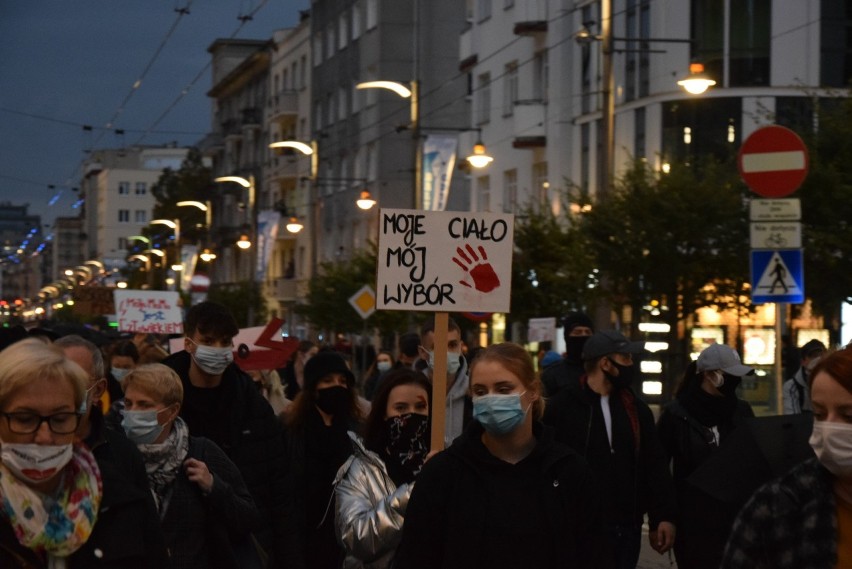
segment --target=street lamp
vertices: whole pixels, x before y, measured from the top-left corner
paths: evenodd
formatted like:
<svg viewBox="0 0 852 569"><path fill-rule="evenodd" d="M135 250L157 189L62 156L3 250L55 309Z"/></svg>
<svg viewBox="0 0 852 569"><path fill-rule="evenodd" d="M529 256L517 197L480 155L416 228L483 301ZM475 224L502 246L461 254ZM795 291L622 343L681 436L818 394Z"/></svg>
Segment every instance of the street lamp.
<svg viewBox="0 0 852 569"><path fill-rule="evenodd" d="M690 94L699 95L705 93L709 87L716 85L716 81L709 78L704 72L704 65L700 63L692 63L690 66L690 74L685 78L676 83Z"/></svg>
<svg viewBox="0 0 852 569"><path fill-rule="evenodd" d="M237 244L238 247L245 250L251 247L252 241L257 241L257 214L256 189L254 175L250 175L246 178L239 176L224 176L215 178L214 181L220 183L231 182L236 183L248 190L248 209L250 220L249 224L251 239L247 234L242 234ZM254 282L256 278L257 266L257 247L255 247L252 253L249 275L250 281ZM249 319L253 320L253 316Z"/></svg>
<svg viewBox="0 0 852 569"><path fill-rule="evenodd" d="M486 148L480 137L474 145L472 154L466 158L467 162L473 167L479 169L486 167L495 159L486 153Z"/></svg>
<svg viewBox="0 0 852 569"><path fill-rule="evenodd" d="M252 244L251 240L249 238L246 234L241 234L240 239L235 243L241 249L246 250L250 248Z"/></svg>
<svg viewBox="0 0 852 569"><path fill-rule="evenodd" d="M361 209L366 211L370 209L375 206L377 202L372 196L369 190L364 190L360 192L360 196L358 200L356 200L356 205Z"/></svg>
<svg viewBox="0 0 852 569"><path fill-rule="evenodd" d="M293 233L298 233L305 227L301 222L297 216L291 216L286 224L286 228L288 232Z"/></svg>

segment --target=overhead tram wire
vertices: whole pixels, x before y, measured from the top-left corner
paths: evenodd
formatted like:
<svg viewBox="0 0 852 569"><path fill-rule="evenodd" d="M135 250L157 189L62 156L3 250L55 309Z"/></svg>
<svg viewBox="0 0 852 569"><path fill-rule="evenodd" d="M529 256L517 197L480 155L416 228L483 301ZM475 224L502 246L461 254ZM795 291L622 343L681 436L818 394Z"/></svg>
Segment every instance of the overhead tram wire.
<svg viewBox="0 0 852 569"><path fill-rule="evenodd" d="M212 60L209 60L172 102L140 137L133 143L137 145L154 132L154 129L158 126L183 99L203 76L212 65ZM232 40L255 15L260 10L267 4L268 0L262 0L253 10L246 14L240 13L237 17L240 23L228 38Z"/></svg>
<svg viewBox="0 0 852 569"><path fill-rule="evenodd" d="M167 43L174 33L183 17L189 14L189 10L194 0L187 0L186 5L182 8L175 8L176 16L171 26L150 59L149 59L142 72L132 86L110 119L106 124L106 128L112 128L117 120L124 111L129 102L141 86L147 75L159 57ZM92 144L93 149L99 143L103 136L104 131L102 131Z"/></svg>

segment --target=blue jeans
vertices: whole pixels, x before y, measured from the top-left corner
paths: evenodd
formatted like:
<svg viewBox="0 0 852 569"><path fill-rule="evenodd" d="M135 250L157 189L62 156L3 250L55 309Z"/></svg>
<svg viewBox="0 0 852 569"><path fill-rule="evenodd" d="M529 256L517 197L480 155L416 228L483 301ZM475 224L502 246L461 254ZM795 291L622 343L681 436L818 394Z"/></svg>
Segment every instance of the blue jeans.
<svg viewBox="0 0 852 569"><path fill-rule="evenodd" d="M606 523L606 532L610 547L610 551L614 561L614 569L635 569L640 555L642 534L641 525L635 524L620 524Z"/></svg>

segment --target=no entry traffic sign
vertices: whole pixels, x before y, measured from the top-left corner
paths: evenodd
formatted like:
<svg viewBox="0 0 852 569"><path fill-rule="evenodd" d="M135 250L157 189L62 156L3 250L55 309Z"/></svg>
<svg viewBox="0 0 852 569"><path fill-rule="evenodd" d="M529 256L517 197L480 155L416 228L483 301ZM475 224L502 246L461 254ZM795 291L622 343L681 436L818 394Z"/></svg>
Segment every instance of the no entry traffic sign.
<svg viewBox="0 0 852 569"><path fill-rule="evenodd" d="M808 171L808 156L806 146L799 136L791 130L777 125L770 125L759 129L752 133L741 146L738 156L738 169L745 183L757 194L769 198L778 198L786 196L797 190L804 180Z"/></svg>

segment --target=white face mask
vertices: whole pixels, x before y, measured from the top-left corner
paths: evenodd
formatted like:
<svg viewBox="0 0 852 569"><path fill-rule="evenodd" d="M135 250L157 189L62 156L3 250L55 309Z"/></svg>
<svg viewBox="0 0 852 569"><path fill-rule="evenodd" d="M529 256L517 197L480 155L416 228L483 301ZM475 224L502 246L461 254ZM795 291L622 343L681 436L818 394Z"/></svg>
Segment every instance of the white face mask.
<svg viewBox="0 0 852 569"><path fill-rule="evenodd" d="M223 373L227 367L233 360L233 352L231 347L224 347L220 348L202 345L193 342L196 346L196 350L192 357L200 369L204 372L210 375L219 375Z"/></svg>
<svg viewBox="0 0 852 569"><path fill-rule="evenodd" d="M448 375L455 375L461 367L461 354L453 352L447 352L447 371ZM434 371L434 351L429 351L428 367Z"/></svg>
<svg viewBox="0 0 852 569"><path fill-rule="evenodd" d="M708 377L709 381L715 388L719 389L724 383L724 373L720 370L714 370Z"/></svg>
<svg viewBox="0 0 852 569"><path fill-rule="evenodd" d="M809 442L821 464L833 474L839 478L846 479L852 479L852 425L825 421L814 421L813 430Z"/></svg>
<svg viewBox="0 0 852 569"><path fill-rule="evenodd" d="M2 442L0 446L0 460L19 480L40 483L51 479L59 473L68 463L72 459L73 448L71 443L63 445L51 445L25 444Z"/></svg>

